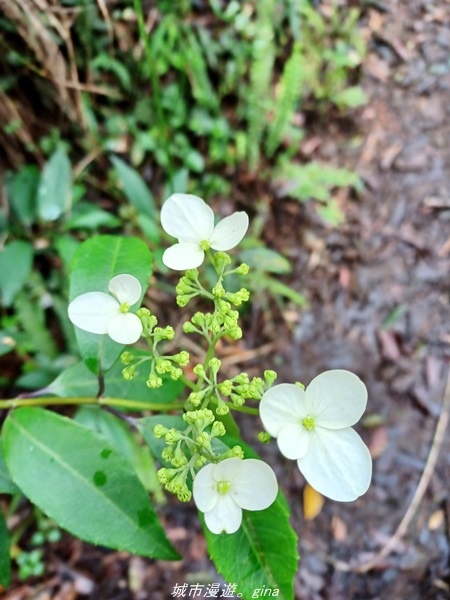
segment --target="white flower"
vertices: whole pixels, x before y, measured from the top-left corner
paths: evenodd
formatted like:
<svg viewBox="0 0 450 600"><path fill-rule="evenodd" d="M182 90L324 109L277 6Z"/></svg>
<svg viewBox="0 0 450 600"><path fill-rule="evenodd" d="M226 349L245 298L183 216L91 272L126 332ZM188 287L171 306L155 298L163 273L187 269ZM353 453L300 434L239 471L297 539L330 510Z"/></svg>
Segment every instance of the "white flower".
<svg viewBox="0 0 450 600"><path fill-rule="evenodd" d="M108 289L114 297L102 292L88 292L77 297L69 304L68 313L71 322L84 331L97 334L107 334L115 341L121 344L132 344L138 340L142 332L142 325L138 316L129 312L131 306L140 300L142 289L140 282L133 275L123 274L114 277L109 281Z"/></svg>
<svg viewBox="0 0 450 600"><path fill-rule="evenodd" d="M164 230L170 235L178 239L178 243L168 248L163 255L163 261L166 266L175 270L183 270L195 268L202 264L206 249L211 248L222 251L227 251L235 247L242 239L247 231L249 222L248 215L244 212L236 212L220 221L215 227L214 224L214 214L211 208L200 198L194 195L176 193L169 197L163 205L161 212L161 223Z"/></svg>
<svg viewBox="0 0 450 600"><path fill-rule="evenodd" d="M294 384L282 384L272 387L263 395L260 405L260 415L265 428L277 441L280 451L288 458L297 460L299 468L310 485L320 493L334 500L343 501L354 500L367 491L371 480L372 464L370 453L360 437L351 427L360 419L366 407L367 399L367 391L363 382L353 373L343 370L329 370L315 377L305 391Z"/></svg>
<svg viewBox="0 0 450 600"><path fill-rule="evenodd" d="M216 534L223 532L231 534L239 529L242 519L242 509L251 510L262 510L270 506L277 496L278 488L276 477L270 466L260 460L250 459L228 458L216 464L209 463L199 471L193 480L193 497L198 509L204 513L206 524L209 530Z"/></svg>

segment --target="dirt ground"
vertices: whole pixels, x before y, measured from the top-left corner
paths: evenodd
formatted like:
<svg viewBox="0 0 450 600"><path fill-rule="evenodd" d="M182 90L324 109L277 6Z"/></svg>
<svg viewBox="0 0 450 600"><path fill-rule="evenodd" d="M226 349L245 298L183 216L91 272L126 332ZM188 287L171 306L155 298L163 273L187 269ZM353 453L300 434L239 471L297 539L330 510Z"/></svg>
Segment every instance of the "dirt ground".
<svg viewBox="0 0 450 600"><path fill-rule="evenodd" d="M281 380L309 382L319 371L344 367L357 373L369 388L369 406L360 431L374 455L374 478L368 493L352 505L328 501L316 519L304 521L302 493L304 482L293 461L282 462L274 447L266 449L292 507L292 523L299 535L301 559L295 585L297 600L428 600L450 598L450 548L449 523L450 439L444 437L435 467L424 475L430 480L425 495L414 511L405 535L366 573L367 562L384 548L407 512L423 474L440 416L450 357L450 100L450 5L442 0L392 0L388 2L369 2L365 24L370 44L361 80L370 100L351 125L339 119L317 125L317 155L337 165L356 169L367 186L361 198L338 197L347 218L344 225L332 229L321 221L312 206L273 198L266 236L291 258L296 269L291 285L306 294L309 306L303 311L287 306L282 323L264 329L272 337L270 357L255 366L278 369ZM162 510L170 537L185 558L177 563L151 561L93 547L67 537L48 551L49 577L19 585L4 595L5 600L91 598L97 600L168 600L175 584L222 582L210 562L193 507L170 502Z"/></svg>

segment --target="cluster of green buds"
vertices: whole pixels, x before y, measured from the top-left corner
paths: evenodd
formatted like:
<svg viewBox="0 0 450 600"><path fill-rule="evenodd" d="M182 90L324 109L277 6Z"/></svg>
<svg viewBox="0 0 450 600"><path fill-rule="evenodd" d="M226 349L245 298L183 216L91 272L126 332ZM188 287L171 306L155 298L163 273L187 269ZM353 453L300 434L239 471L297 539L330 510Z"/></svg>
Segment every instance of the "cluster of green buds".
<svg viewBox="0 0 450 600"><path fill-rule="evenodd" d="M166 446L162 453L162 458L172 466L159 469L158 478L168 492L175 493L181 501L188 501L191 497L191 492L188 485L188 476L194 477L196 471L203 467L207 462L218 462L226 458L235 457L243 458L243 450L239 445L225 451L216 452L213 446L215 438L219 438L226 434L225 427L222 422L216 419L212 410L207 409L187 411L182 415L187 427L182 430L168 428L161 424L156 425L153 432L155 437L159 439L164 439ZM225 447L222 445L221 450Z"/></svg>
<svg viewBox="0 0 450 600"><path fill-rule="evenodd" d="M161 342L173 340L175 333L173 327L169 326L163 328L157 326L158 320L147 308L140 308L137 313L143 325L143 333L151 346L151 356L137 356L129 351L122 352L121 361L125 366L122 372L124 379L129 380L133 379L137 373L139 368L144 362L151 361L150 371L146 382L147 386L153 389L161 387L163 384L162 376L166 374L173 380L178 380L183 374L182 367L188 366L189 360L189 352L182 351L173 355L166 355L159 352L158 346Z"/></svg>

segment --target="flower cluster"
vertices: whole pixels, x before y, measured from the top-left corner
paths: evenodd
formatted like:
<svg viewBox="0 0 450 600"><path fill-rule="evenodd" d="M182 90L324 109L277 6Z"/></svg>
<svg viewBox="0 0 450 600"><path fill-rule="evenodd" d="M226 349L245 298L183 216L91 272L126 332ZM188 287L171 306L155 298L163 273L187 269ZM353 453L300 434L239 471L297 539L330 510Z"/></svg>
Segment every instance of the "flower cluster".
<svg viewBox="0 0 450 600"><path fill-rule="evenodd" d="M88 292L77 297L69 304L68 315L73 324L85 331L97 334L107 334L115 341L121 344L133 344L140 338L143 329L142 324L138 316L129 310L140 301L142 293L142 287L137 278L128 274L122 274L114 277L109 281L108 290L112 295L96 291Z"/></svg>
<svg viewBox="0 0 450 600"><path fill-rule="evenodd" d="M280 384L269 389L262 398L260 405L260 415L265 428L277 441L281 453L288 458L297 460L299 469L312 487L325 496L338 501L349 501L354 500L366 492L371 480L372 465L370 453L360 437L351 427L360 419L366 407L367 399L367 391L363 382L353 373L343 370L329 370L314 378L306 390L294 384Z"/></svg>
<svg viewBox="0 0 450 600"><path fill-rule="evenodd" d="M214 214L211 208L200 198L194 195L182 194L173 194L163 205L161 213L161 223L163 228L169 235L178 239L178 243L170 247L164 252L163 261L168 267L177 270L193 269L201 265L204 260L205 252L211 248L222 251L227 251L235 247L243 238L248 228L249 220L246 212L237 212L219 222L215 227L214 222Z"/></svg>
<svg viewBox="0 0 450 600"><path fill-rule="evenodd" d="M245 458L241 446L228 447L222 441L231 410L245 410L260 415L265 431L259 439L267 441L274 436L282 455L296 461L301 472L312 487L325 496L338 501L352 501L365 493L370 483L372 464L369 451L353 427L366 409L367 391L362 381L354 374L344 370L332 370L319 374L305 390L300 384L275 384L276 372L267 370L262 378L241 373L229 379L220 378L221 361L214 356L215 345L223 337L236 340L242 336L238 308L250 298L245 287L233 292L226 288L231 274L245 276L249 269L244 263L234 268L227 252L240 242L248 229L248 215L238 211L215 225L213 211L197 196L175 193L163 204L160 221L164 230L179 241L164 252L163 261L169 268L185 271L176 288L178 305L182 308L197 296L212 304L211 312L196 312L183 325L184 332L199 334L207 344L205 360L191 368L196 380L188 380L183 371L191 359L185 350L171 355L159 351L159 343L174 339L173 327L159 327L157 319L146 307L136 308L142 297L142 284L131 274L121 274L112 278L108 286L109 293L93 291L78 296L69 305L69 318L78 327L94 334L107 334L119 344L133 344L142 336L149 345L150 355L135 355L129 350L121 354L125 380L131 380L144 362L151 361L146 385L152 389L164 385L163 375L175 380L182 377L191 390L184 405L183 419L185 426L179 429L157 425L152 433L166 443L161 457L169 465L158 470L159 481L182 501L193 499L204 516L206 526L214 533L235 533L241 525L244 510L265 510L275 501L279 489L273 469L261 460ZM202 282L198 269L206 256L217 274L213 285ZM242 406L248 401L259 403L259 410Z"/></svg>

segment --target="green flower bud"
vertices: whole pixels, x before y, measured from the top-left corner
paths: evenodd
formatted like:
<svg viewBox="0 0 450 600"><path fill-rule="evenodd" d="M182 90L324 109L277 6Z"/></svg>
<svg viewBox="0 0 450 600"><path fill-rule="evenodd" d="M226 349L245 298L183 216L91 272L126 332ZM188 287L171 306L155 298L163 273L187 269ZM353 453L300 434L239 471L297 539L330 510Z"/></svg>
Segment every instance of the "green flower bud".
<svg viewBox="0 0 450 600"><path fill-rule="evenodd" d="M259 442L266 443L270 442L271 438L270 434L266 432L259 432L258 435Z"/></svg>
<svg viewBox="0 0 450 600"><path fill-rule="evenodd" d="M221 421L215 421L212 426L211 433L211 437L221 437L226 434L226 429L224 425Z"/></svg>
<svg viewBox="0 0 450 600"><path fill-rule="evenodd" d="M238 407L242 406L245 402L245 399L241 396L237 394L233 393L231 393L230 398L234 406Z"/></svg>
<svg viewBox="0 0 450 600"><path fill-rule="evenodd" d="M120 359L122 363L122 364L127 365L134 361L134 356L131 352L127 351L125 351L121 354Z"/></svg>
<svg viewBox="0 0 450 600"><path fill-rule="evenodd" d="M224 380L222 383L218 384L217 388L221 394L222 394L227 397L230 396L231 393L233 389L233 382L230 380Z"/></svg>
<svg viewBox="0 0 450 600"><path fill-rule="evenodd" d="M176 297L176 301L177 305L181 308L183 308L188 305L189 302L192 297L192 296L182 294L184 295L177 295Z"/></svg>
<svg viewBox="0 0 450 600"><path fill-rule="evenodd" d="M154 389L161 387L163 384L162 379L154 374L155 373L150 373L149 378L146 382L147 387Z"/></svg>
<svg viewBox="0 0 450 600"><path fill-rule="evenodd" d="M168 431L169 431L167 427L166 427L161 424L156 424L153 430L153 432L156 438L159 438L157 439L164 437Z"/></svg>
<svg viewBox="0 0 450 600"><path fill-rule="evenodd" d="M183 438L183 434L179 431L178 431L173 428L171 428L171 429L167 431L164 437L167 444L172 444L179 441Z"/></svg>
<svg viewBox="0 0 450 600"><path fill-rule="evenodd" d="M143 307L141 307L136 311L136 315L140 318L145 318L150 316L151 314L151 313L147 308Z"/></svg>
<svg viewBox="0 0 450 600"><path fill-rule="evenodd" d="M221 282L219 282L211 289L212 293L216 298L220 298L225 294L225 290Z"/></svg>
<svg viewBox="0 0 450 600"><path fill-rule="evenodd" d="M237 383L238 384L248 384L250 380L249 381L249 377L247 373L243 372L233 378L233 381Z"/></svg>
<svg viewBox="0 0 450 600"><path fill-rule="evenodd" d="M215 377L219 371L221 366L221 362L218 358L214 357L212 358L211 358L208 364L211 370L213 377Z"/></svg>
<svg viewBox="0 0 450 600"><path fill-rule="evenodd" d="M264 373L264 377L266 382L269 387L271 387L277 378L277 374L275 371L271 370L265 370Z"/></svg>
<svg viewBox="0 0 450 600"><path fill-rule="evenodd" d="M191 333L198 332L198 328L189 321L185 321L187 322L183 323L183 329L184 333Z"/></svg>
<svg viewBox="0 0 450 600"><path fill-rule="evenodd" d="M200 312L197 312L192 316L191 321L194 325L201 327L204 324L205 320L205 316L204 314Z"/></svg>
<svg viewBox="0 0 450 600"><path fill-rule="evenodd" d="M215 253L214 258L214 264L218 272L219 271L223 271L224 268L231 263L231 258L227 253L222 251L219 251Z"/></svg>
<svg viewBox="0 0 450 600"><path fill-rule="evenodd" d="M242 338L242 331L240 327L236 327L228 331L231 338L235 340L237 340Z"/></svg>
<svg viewBox="0 0 450 600"><path fill-rule="evenodd" d="M171 379L175 381L179 379L180 379L183 374L183 373L182 369L174 367L171 367L170 371L170 375Z"/></svg>
<svg viewBox="0 0 450 600"><path fill-rule="evenodd" d="M217 415L222 416L223 416L229 413L229 408L227 404L221 399L220 400L219 398L218 403L216 410Z"/></svg>
<svg viewBox="0 0 450 600"><path fill-rule="evenodd" d="M190 357L189 353L186 351L181 351L181 352L173 356L172 355L172 360L178 364L183 367L188 365Z"/></svg>
<svg viewBox="0 0 450 600"><path fill-rule="evenodd" d="M186 488L182 490L177 493L177 498L182 502L188 502L190 501L192 496L192 492L186 487Z"/></svg>
<svg viewBox="0 0 450 600"><path fill-rule="evenodd" d="M247 264L243 263L242 264L238 266L235 270L235 273L242 275L247 275L250 269L250 268Z"/></svg>
<svg viewBox="0 0 450 600"><path fill-rule="evenodd" d="M127 367L126 367L122 370L122 374L123 378L127 381L129 381L133 379L136 373L136 366L131 365Z"/></svg>
<svg viewBox="0 0 450 600"><path fill-rule="evenodd" d="M194 466L198 469L205 465L207 461L207 458L199 454L195 461Z"/></svg>
<svg viewBox="0 0 450 600"><path fill-rule="evenodd" d="M193 371L197 376L201 378L206 379L206 374L204 368L202 364L198 364L194 366Z"/></svg>
<svg viewBox="0 0 450 600"><path fill-rule="evenodd" d="M173 457L171 463L176 467L181 467L187 464L188 460L186 456L183 452L179 447L177 447L174 452Z"/></svg>
<svg viewBox="0 0 450 600"><path fill-rule="evenodd" d="M166 446L162 451L161 455L162 459L168 462L170 462L172 459L174 455L174 447L172 446Z"/></svg>
<svg viewBox="0 0 450 600"><path fill-rule="evenodd" d="M295 382L295 386L296 385L302 389L303 390L305 390L305 385L303 383L299 382Z"/></svg>
<svg viewBox="0 0 450 600"><path fill-rule="evenodd" d="M242 448L238 444L231 449L231 455L232 457L236 457L242 459L244 459L244 452Z"/></svg>
<svg viewBox="0 0 450 600"><path fill-rule="evenodd" d="M157 359L156 362L155 370L156 370L158 374L162 374L167 373L171 371L172 366L170 361L165 359Z"/></svg>

